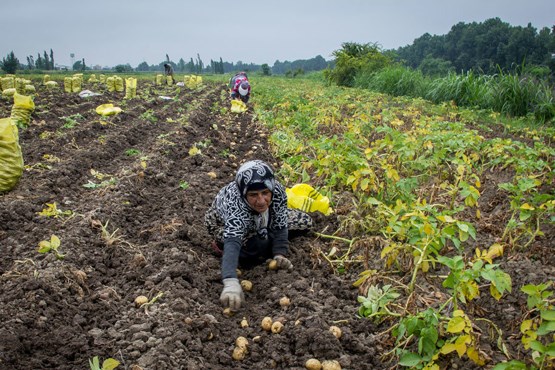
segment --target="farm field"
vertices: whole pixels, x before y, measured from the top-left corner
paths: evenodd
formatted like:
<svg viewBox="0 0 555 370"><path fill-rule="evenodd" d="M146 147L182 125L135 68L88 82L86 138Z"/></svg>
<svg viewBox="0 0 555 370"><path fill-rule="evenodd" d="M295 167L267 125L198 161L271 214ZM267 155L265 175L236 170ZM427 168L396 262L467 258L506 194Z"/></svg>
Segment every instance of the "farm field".
<svg viewBox="0 0 555 370"><path fill-rule="evenodd" d="M553 285L555 273L555 188L554 184L555 130L508 124L493 114L460 110L452 105L435 106L419 100L397 99L354 89L329 88L315 81L254 77L252 102L247 113L230 113L226 79L210 78L197 88L157 86L148 79L139 80L136 99L124 99L124 93L108 92L103 85L85 83L83 87L103 94L82 99L75 93L46 89L39 80L30 127L19 130L25 170L16 188L0 196L0 369L85 369L93 357L117 359L122 369L304 369L307 359L336 360L343 369L386 369L397 368L458 369L491 368L504 361L514 360L544 368L553 368ZM330 198L334 212L327 216L314 212L315 230L291 237L292 272L268 271L264 265L243 272L242 278L254 282L243 309L232 316L224 315L218 299L222 288L218 259L209 248L211 240L203 226L204 214L219 189L233 179L239 164L257 158L272 163L285 186L308 182ZM285 324L280 334L266 333L259 324L266 315ZM238 336L249 339L248 352L241 362L231 358ZM122 108L122 113L102 118L94 109L107 102ZM60 240L59 252L38 253L39 243L52 240L53 234ZM538 357L521 341L530 340L542 343ZM0 117L9 117L12 102L0 100ZM133 301L142 294L150 301L138 308ZM342 329L339 339L328 329L333 325ZM279 302L286 295L291 305L282 307ZM523 322L531 324L522 334Z"/></svg>

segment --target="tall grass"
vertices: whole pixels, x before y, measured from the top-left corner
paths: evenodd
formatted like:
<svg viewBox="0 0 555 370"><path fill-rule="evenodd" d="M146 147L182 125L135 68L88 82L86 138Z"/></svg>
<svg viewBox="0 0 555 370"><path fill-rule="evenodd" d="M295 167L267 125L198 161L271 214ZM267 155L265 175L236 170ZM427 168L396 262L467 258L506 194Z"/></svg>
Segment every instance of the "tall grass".
<svg viewBox="0 0 555 370"><path fill-rule="evenodd" d="M359 74L355 77L355 87L364 88L395 96L421 97L427 88L428 80L424 77L420 71L410 69L400 66L392 66L374 72L364 71Z"/></svg>
<svg viewBox="0 0 555 370"><path fill-rule="evenodd" d="M436 103L449 101L453 101L459 106L483 108L488 108L491 91L490 89L491 77L483 75L479 75L471 71L465 74L459 75L450 72L446 77L435 79L428 85L428 89L422 97Z"/></svg>
<svg viewBox="0 0 555 370"><path fill-rule="evenodd" d="M492 92L491 109L507 115L517 117L526 115L532 112L540 121L545 121L549 120L555 116L555 109L553 92L548 84L544 82L528 76L521 76L514 74L503 74L502 72L495 76L495 82L491 87Z"/></svg>
<svg viewBox="0 0 555 370"><path fill-rule="evenodd" d="M471 71L464 74L451 73L445 77L433 79L425 76L420 72L401 66L390 66L377 71L363 71L355 76L355 86L395 96L421 97L436 103L448 102L453 101L457 106L484 109L490 109L510 117L521 117L532 115L539 121L543 123L551 121L555 118L555 100L553 88L547 81L539 79L530 75L508 74L501 72L495 75L484 75Z"/></svg>

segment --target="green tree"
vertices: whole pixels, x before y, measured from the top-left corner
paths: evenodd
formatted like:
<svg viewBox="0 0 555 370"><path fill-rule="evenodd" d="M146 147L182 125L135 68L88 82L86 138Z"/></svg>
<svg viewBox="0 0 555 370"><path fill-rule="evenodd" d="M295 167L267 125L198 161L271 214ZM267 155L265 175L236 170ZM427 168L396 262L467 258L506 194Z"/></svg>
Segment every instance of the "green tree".
<svg viewBox="0 0 555 370"><path fill-rule="evenodd" d="M33 56L27 56L27 65L29 70L31 70L35 68L35 65Z"/></svg>
<svg viewBox="0 0 555 370"><path fill-rule="evenodd" d="M36 69L40 70L44 70L45 68L44 61L39 52L37 55L37 60L36 58L35 65Z"/></svg>
<svg viewBox="0 0 555 370"><path fill-rule="evenodd" d="M271 70L268 64L262 64L261 68L262 70L262 74L265 76L270 76L271 74Z"/></svg>
<svg viewBox="0 0 555 370"><path fill-rule="evenodd" d="M54 54L52 49L50 49L50 56L51 70L54 70L55 68L54 58Z"/></svg>
<svg viewBox="0 0 555 370"><path fill-rule="evenodd" d="M439 58L435 58L429 55L423 59L418 68L424 75L435 77L441 77L445 76L454 71L454 69L450 61Z"/></svg>
<svg viewBox="0 0 555 370"><path fill-rule="evenodd" d="M196 71L198 74L202 73L202 71L204 67L204 65L201 59L199 54L197 52L197 60Z"/></svg>
<svg viewBox="0 0 555 370"><path fill-rule="evenodd" d="M178 62L176 70L180 72L185 72L186 64L183 59L184 58L180 58Z"/></svg>
<svg viewBox="0 0 555 370"><path fill-rule="evenodd" d="M141 71L146 72L144 71L149 71L149 66L147 62L143 61L137 66L136 71Z"/></svg>
<svg viewBox="0 0 555 370"><path fill-rule="evenodd" d="M392 64L392 60L387 56L383 54L377 44L366 43L362 44L348 42L342 44L342 49L337 50L332 53L335 58L335 68L326 70L324 76L331 82L335 83L340 86L346 86L353 87L356 74L362 72L369 73L374 72Z"/></svg>
<svg viewBox="0 0 555 370"><path fill-rule="evenodd" d="M19 66L19 61L15 56L14 52L12 51L5 57L7 58L3 58L1 65L2 70L9 74L15 74Z"/></svg>
<svg viewBox="0 0 555 370"><path fill-rule="evenodd" d="M78 61L73 64L72 69L75 71L82 71L86 70L86 68L85 59L83 58L82 60Z"/></svg>
<svg viewBox="0 0 555 370"><path fill-rule="evenodd" d="M124 64L122 64L115 66L114 69L117 73L128 73L133 71L133 68L128 64L122 65Z"/></svg>

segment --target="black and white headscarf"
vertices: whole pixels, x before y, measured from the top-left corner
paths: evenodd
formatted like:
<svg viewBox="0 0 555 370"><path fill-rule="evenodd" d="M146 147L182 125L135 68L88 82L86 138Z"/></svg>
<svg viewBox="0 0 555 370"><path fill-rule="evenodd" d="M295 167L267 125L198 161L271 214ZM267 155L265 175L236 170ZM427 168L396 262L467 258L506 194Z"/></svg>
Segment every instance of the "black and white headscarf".
<svg viewBox="0 0 555 370"><path fill-rule="evenodd" d="M246 200L246 194L250 186L257 184L262 184L273 193L275 186L275 180L273 171L266 163L260 160L253 160L248 162L247 162L240 167L236 175L236 182L242 197Z"/></svg>
<svg viewBox="0 0 555 370"><path fill-rule="evenodd" d="M229 238L239 237L244 241L257 233L262 238L267 236L267 229L279 230L287 227L288 223L287 198L284 187L275 180L273 172L269 165L260 160L253 160L242 165L237 172L235 181L230 183L220 190L210 208L205 215L205 223L211 235L216 235L219 242ZM272 201L267 212L260 214L253 210L247 203L246 196L249 186L254 184L262 184L272 192Z"/></svg>

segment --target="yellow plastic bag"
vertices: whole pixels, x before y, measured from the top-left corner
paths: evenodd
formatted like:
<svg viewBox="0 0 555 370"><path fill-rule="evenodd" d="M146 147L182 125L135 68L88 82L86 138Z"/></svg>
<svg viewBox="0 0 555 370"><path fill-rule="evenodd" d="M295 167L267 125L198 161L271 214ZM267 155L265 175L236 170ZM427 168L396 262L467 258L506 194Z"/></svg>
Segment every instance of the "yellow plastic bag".
<svg viewBox="0 0 555 370"><path fill-rule="evenodd" d="M11 114L11 118L15 123L19 127L27 127L30 122L30 117L35 108L34 102L31 96L23 95L16 92L14 95L14 103L12 107Z"/></svg>
<svg viewBox="0 0 555 370"><path fill-rule="evenodd" d="M115 77L113 76L109 77L107 77L105 83L106 81L106 85L109 92L112 92L116 90L115 81Z"/></svg>
<svg viewBox="0 0 555 370"><path fill-rule="evenodd" d="M286 192L288 199L287 203L289 208L298 209L305 212L320 212L327 216L334 212L333 211L329 204L329 198L321 194L308 184L297 184L291 188L287 188Z"/></svg>
<svg viewBox="0 0 555 370"><path fill-rule="evenodd" d="M14 121L10 118L0 119L0 163L3 163L0 167L0 192L11 190L16 185L22 174L24 165L21 149L19 144L18 129Z"/></svg>
<svg viewBox="0 0 555 370"><path fill-rule="evenodd" d="M235 100L235 99L231 101L231 112L237 113L241 113L247 111L247 107L245 103L240 100Z"/></svg>
<svg viewBox="0 0 555 370"><path fill-rule="evenodd" d="M96 113L103 116L108 116L117 114L123 111L120 107L114 107L114 105L110 103L107 104L104 104L97 107L96 109Z"/></svg>

